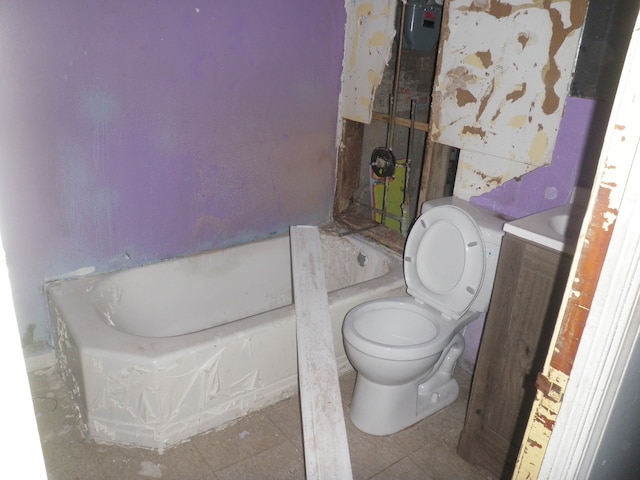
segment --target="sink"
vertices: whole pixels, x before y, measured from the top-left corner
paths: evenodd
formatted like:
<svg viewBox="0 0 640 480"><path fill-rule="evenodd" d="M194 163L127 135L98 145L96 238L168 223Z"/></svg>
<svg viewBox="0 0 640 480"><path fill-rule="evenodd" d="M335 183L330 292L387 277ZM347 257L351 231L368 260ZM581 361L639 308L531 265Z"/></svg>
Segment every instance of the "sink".
<svg viewBox="0 0 640 480"><path fill-rule="evenodd" d="M584 195L578 201L557 207L525 217L506 223L503 228L505 232L552 249L561 252L574 253L581 226L586 209L586 200Z"/></svg>
<svg viewBox="0 0 640 480"><path fill-rule="evenodd" d="M548 220L551 227L557 234L561 236L565 236L567 230L568 224L570 217L570 215L566 213L554 215Z"/></svg>

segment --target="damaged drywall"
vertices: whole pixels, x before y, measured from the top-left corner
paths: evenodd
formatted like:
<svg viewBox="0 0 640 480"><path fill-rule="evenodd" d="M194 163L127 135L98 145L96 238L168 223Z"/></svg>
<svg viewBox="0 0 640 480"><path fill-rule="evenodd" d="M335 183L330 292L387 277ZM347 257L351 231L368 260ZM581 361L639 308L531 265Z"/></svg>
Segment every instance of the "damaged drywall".
<svg viewBox="0 0 640 480"><path fill-rule="evenodd" d="M518 179L523 175L532 171L536 167L526 164L512 161L480 152L474 152L467 150L461 150L459 156L455 187L454 192L457 197L468 200L475 196L480 195L494 189L512 179Z"/></svg>
<svg viewBox="0 0 640 480"><path fill-rule="evenodd" d="M486 192L511 179L550 163L567 94L586 11L587 0L541 1L527 2L519 0L500 2L493 0L450 0L442 26L443 41L440 66L434 87L431 126L431 140L465 150L463 157L470 166L463 168L469 184L460 194L469 196L478 195L477 186ZM487 155L503 159L501 168L486 160ZM494 178L482 187L482 181L486 176ZM504 161L514 163L507 167ZM488 165L492 171L483 171Z"/></svg>
<svg viewBox="0 0 640 480"><path fill-rule="evenodd" d="M570 202L575 186L580 185L579 177L585 165L597 163L597 152L587 147L592 130L596 101L588 99L568 97L560 125L551 163L543 168L536 168L530 165L478 154L472 156L468 150L461 153L455 193L464 198L471 197L472 203L501 213L510 218L519 218ZM500 185L489 193L484 192L495 185ZM504 183L503 178L514 177ZM518 175L518 169L523 171L524 175Z"/></svg>
<svg viewBox="0 0 640 480"><path fill-rule="evenodd" d="M397 2L393 0L376 1L346 0L345 6L347 13L343 67L342 89L340 110L343 118L365 123L370 123L372 114L375 92L382 80L384 70L391 57L391 49L396 32L394 26Z"/></svg>

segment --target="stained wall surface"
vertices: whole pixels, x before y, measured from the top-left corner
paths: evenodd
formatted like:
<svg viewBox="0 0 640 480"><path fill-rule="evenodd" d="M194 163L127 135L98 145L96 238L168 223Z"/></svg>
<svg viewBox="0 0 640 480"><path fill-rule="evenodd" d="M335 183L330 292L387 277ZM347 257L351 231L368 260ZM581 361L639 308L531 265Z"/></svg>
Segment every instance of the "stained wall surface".
<svg viewBox="0 0 640 480"><path fill-rule="evenodd" d="M341 103L341 117L368 124L371 120L376 90L382 81L385 68L391 57L391 49L396 32L394 24L395 20L397 2L393 0L374 1L358 0L346 0L347 20L345 38L345 50L343 70L343 83Z"/></svg>
<svg viewBox="0 0 640 480"><path fill-rule="evenodd" d="M447 5L442 31L443 41L441 64L434 87L430 136L434 141L462 149L461 158L464 163L473 165L485 182L482 192L467 190L458 184L456 195L468 197L489 191L505 182L551 162L561 119L570 84L587 5L585 0L567 0L552 2L512 0L505 2L490 0L451 0Z"/></svg>
<svg viewBox="0 0 640 480"><path fill-rule="evenodd" d="M463 171L458 180L466 185L460 190L473 191L483 191L489 181L498 184L496 188L485 194L471 197L473 203L503 214L509 218L519 218L571 202L574 187L578 185L582 165L596 162L599 152L587 148L592 125L593 116L596 108L596 101L589 99L568 97L559 129L555 147L550 165L538 168L525 175L503 181L504 171L495 178L489 178L485 173L483 178L481 169L462 163ZM515 161L508 164L514 165Z"/></svg>
<svg viewBox="0 0 640 480"><path fill-rule="evenodd" d="M79 269L82 273L117 269L248 241L286 231L291 224L318 224L329 220L335 183L336 127L344 39L345 9L343 0L300 2L129 1L89 2L78 0L62 0L55 2L11 2L2 6L0 20L0 60L3 70L0 92L0 146L0 220L21 331L27 344L51 341L42 285L48 279L64 277Z"/></svg>

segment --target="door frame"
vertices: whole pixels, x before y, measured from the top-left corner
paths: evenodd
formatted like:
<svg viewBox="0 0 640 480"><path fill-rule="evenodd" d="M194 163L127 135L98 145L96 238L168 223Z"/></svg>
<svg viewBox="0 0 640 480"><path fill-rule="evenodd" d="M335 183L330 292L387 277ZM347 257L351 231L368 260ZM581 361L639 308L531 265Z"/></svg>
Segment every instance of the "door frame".
<svg viewBox="0 0 640 480"><path fill-rule="evenodd" d="M640 332L640 320L637 314L640 295L640 213L640 196L637 190L640 178L640 89L640 15L636 21L620 80L599 162L599 166L560 313L542 377L547 383L542 381L531 414L513 478L585 478L590 471L622 379L629 366L628 360ZM601 263L594 264L602 256Z"/></svg>

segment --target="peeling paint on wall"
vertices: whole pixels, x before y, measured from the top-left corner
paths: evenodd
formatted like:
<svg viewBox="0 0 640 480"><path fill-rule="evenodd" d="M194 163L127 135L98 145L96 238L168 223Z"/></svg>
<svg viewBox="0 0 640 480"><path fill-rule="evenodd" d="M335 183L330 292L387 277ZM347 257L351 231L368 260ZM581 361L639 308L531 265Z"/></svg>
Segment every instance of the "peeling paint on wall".
<svg viewBox="0 0 640 480"><path fill-rule="evenodd" d="M440 69L434 86L431 130L432 140L472 152L465 156L474 166L471 170L483 171L487 154L527 166L523 168L511 167L501 177L499 184L533 169L550 163L570 81L586 10L586 0L549 2L513 0L509 2L450 0L443 25L443 49Z"/></svg>
<svg viewBox="0 0 640 480"><path fill-rule="evenodd" d="M481 195L472 197L472 203L494 210L513 218L519 218L569 202L573 189L578 183L580 172L584 165L596 162L598 153L587 148L596 102L588 99L568 97L559 130L551 164L542 168L538 168L521 176L517 176L493 189L494 183L483 186L469 181L467 170L462 171L460 182L465 181L464 185L460 185L461 195L476 195L479 190ZM503 160L504 167L499 163L477 162L474 156L473 160L466 159L465 163L472 163L472 168L486 174L499 175L504 178L510 176L509 166L515 164L521 166L525 164ZM481 189L465 189L470 184ZM468 151L464 151L464 159L471 155Z"/></svg>
<svg viewBox="0 0 640 480"><path fill-rule="evenodd" d="M346 0L347 20L346 24L341 103L341 117L364 123L370 123L372 114L375 91L381 82L384 70L391 57L391 49L395 35L395 26L396 0L374 1Z"/></svg>
<svg viewBox="0 0 640 480"><path fill-rule="evenodd" d="M526 164L511 161L501 158L482 153L462 150L459 157L454 194L457 197L467 200L492 190L511 179L518 178L536 168Z"/></svg>

